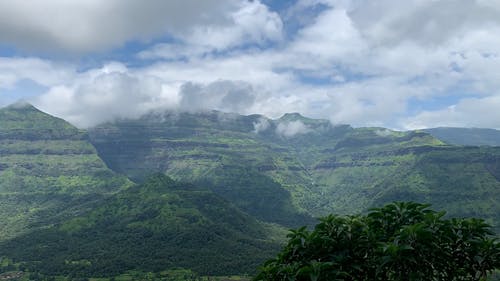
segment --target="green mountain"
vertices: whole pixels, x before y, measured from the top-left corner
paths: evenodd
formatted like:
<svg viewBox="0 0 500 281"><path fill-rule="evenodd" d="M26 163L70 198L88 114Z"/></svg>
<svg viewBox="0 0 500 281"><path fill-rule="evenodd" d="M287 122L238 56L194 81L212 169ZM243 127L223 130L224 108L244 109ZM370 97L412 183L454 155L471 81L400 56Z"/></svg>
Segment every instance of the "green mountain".
<svg viewBox="0 0 500 281"><path fill-rule="evenodd" d="M500 146L500 130L480 128L463 128L443 127L438 128L424 129L423 131L427 132L437 138L447 143L454 145L479 146Z"/></svg>
<svg viewBox="0 0 500 281"><path fill-rule="evenodd" d="M290 227L312 224L315 217L331 213L353 214L396 200L410 200L434 204L433 208L448 210L450 216L471 216L485 218L500 230L500 147L452 146L423 131L398 132L380 128L353 128L347 125L332 125L329 121L308 118L292 112L274 120L260 115L244 116L213 111L196 113L152 112L136 120L120 120L100 125L85 132L62 120L43 113L31 106L17 104L0 110L0 261L14 260L18 267L45 274L74 277L85 276L115 276L128 270L156 272L174 268L187 268L201 274L234 274L251 273L263 260L276 253L278 237L284 238L281 226Z"/></svg>
<svg viewBox="0 0 500 281"><path fill-rule="evenodd" d="M211 275L253 273L263 261L278 251L278 244L269 237L270 227L264 225L207 189L188 184L176 182L160 174L149 177L144 184L135 186L122 191L102 202L101 206L86 214L49 228L18 237L0 245L0 252L7 253L9 258L23 262L23 266L30 271L48 275L59 275L72 277L93 276L116 276L128 270L138 270L148 272L159 272L166 269L179 268L189 268L197 273Z"/></svg>
<svg viewBox="0 0 500 281"><path fill-rule="evenodd" d="M499 226L500 218L500 184L498 176L500 172L500 148L461 147L449 145L422 131L397 132L381 128L355 128L345 125L334 126L326 120L310 119L295 113L273 120L257 115L244 116L217 112L191 113L149 113L138 120L122 120L102 125L90 130L89 135L99 154L111 169L140 181L144 174L152 171L161 172L180 180L200 182L250 214L262 220L291 226L310 222L304 214L315 217L333 213L347 214L361 212L371 207L394 200L416 200L433 204L434 208L450 210L452 216L480 216Z"/></svg>
<svg viewBox="0 0 500 281"><path fill-rule="evenodd" d="M57 220L66 218L91 206L96 200L116 191L122 187L131 184L126 178L118 175L109 169L99 157L84 131L79 130L65 121L42 112L30 105L21 103L0 109L0 241L4 239L14 237L34 228L48 225Z"/></svg>

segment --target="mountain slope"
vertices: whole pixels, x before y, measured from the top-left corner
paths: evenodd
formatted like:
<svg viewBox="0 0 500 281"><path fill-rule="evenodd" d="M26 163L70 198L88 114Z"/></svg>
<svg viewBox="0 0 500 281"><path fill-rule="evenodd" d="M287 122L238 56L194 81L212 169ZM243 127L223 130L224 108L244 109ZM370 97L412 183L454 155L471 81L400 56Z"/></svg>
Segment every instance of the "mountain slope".
<svg viewBox="0 0 500 281"><path fill-rule="evenodd" d="M120 192L109 198L93 211L54 227L16 238L0 245L0 252L8 253L7 257L23 261L30 270L49 275L94 276L114 276L128 270L136 270L157 272L167 269L183 267L191 269L198 273L211 275L251 273L266 259L273 255L278 249L278 245L267 236L269 229L253 218L243 213L229 203L207 189L177 182L163 175L153 175L142 184Z"/></svg>
<svg viewBox="0 0 500 281"><path fill-rule="evenodd" d="M393 201L410 200L430 203L445 210L450 214L455 216L480 217L485 219L499 230L500 224L500 149L488 148L469 147L465 148L455 147L448 147L440 149L434 149L424 153L417 153L415 162L406 171L387 180L383 184L392 188L378 194L376 204Z"/></svg>
<svg viewBox="0 0 500 281"><path fill-rule="evenodd" d="M0 240L18 235L31 227L49 224L58 217L70 216L72 212L78 212L77 205L85 209L95 200L115 191L124 186L130 184L125 177L116 175L113 171L109 170L99 157L94 147L89 142L86 133L74 127L62 119L56 118L40 111L28 104L17 104L0 109L0 218Z"/></svg>

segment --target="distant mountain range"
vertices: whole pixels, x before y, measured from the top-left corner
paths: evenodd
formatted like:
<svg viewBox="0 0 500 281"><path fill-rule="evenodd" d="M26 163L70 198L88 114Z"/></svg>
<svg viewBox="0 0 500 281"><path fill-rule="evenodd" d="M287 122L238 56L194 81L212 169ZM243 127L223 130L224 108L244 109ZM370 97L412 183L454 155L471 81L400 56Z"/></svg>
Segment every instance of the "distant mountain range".
<svg viewBox="0 0 500 281"><path fill-rule="evenodd" d="M86 131L79 130L63 120L53 117L25 104L0 109L0 239L0 259L22 261L24 267L45 274L87 276L114 276L129 270L158 271L180 267L202 274L232 274L251 273L255 266L275 252L286 228L313 224L316 217L331 213L354 214L391 201L411 200L433 204L435 209L447 210L450 216L467 216L482 217L500 229L500 147L476 146L452 140L464 138L492 143L493 137L481 137L485 131L471 131L467 129L441 129L401 132L380 128L353 128L347 125L334 126L327 120L310 119L293 112L275 120L259 115L245 116L214 111L194 113L152 112L134 120L119 120L97 126ZM219 257L219 263L210 262L210 256Z"/></svg>
<svg viewBox="0 0 500 281"><path fill-rule="evenodd" d="M482 146L500 146L500 130L493 129L475 128L462 128L443 127L437 128L426 129L422 131L427 132L437 138L447 143L455 145Z"/></svg>

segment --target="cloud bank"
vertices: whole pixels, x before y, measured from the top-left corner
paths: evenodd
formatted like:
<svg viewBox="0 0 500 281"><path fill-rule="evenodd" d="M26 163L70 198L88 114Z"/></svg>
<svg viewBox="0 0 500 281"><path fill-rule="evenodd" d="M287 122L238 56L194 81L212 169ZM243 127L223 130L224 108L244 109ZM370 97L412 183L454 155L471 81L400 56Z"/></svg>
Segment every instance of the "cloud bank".
<svg viewBox="0 0 500 281"><path fill-rule="evenodd" d="M258 2L219 0L207 0L201 1L191 0L173 1L151 0L146 1L126 0L93 1L81 0L68 1L52 0L31 2L0 0L0 41L24 49L35 51L59 51L75 53L97 52L120 46L127 42L135 40L148 41L167 34L193 44L204 44L220 48L243 43L243 39L262 41L278 38L281 26L280 18Z"/></svg>
<svg viewBox="0 0 500 281"><path fill-rule="evenodd" d="M229 0L217 1L122 1L112 0L105 3L90 1L27 3L0 0L0 46L11 46L15 49L30 50L30 56L0 55L0 100L23 90L23 81L32 81L43 89L32 101L46 111L67 119L79 126L87 126L116 118L135 117L151 109L170 109L190 111L213 109L247 114L258 113L275 118L287 112L300 112L309 116L357 126L382 126L398 129L409 129L438 126L470 126L500 128L498 113L500 90L500 1L450 1L413 0L407 1L383 0L374 2L341 0L297 0L284 10L276 10L260 1ZM100 61L97 67L85 68L77 62L39 55L51 50L88 56L118 47L133 40L147 43L124 59ZM292 127L281 132L293 132Z"/></svg>

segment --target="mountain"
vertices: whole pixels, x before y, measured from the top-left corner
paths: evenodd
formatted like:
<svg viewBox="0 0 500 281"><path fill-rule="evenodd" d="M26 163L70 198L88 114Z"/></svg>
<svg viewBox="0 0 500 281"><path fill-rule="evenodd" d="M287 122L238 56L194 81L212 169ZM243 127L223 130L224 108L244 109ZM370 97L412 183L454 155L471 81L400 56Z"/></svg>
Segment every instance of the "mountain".
<svg viewBox="0 0 500 281"><path fill-rule="evenodd" d="M415 200L433 204L434 208L450 210L450 216L483 216L491 223L500 226L500 181L500 148L461 147L447 144L422 131L397 132L382 128L353 128L347 125L333 125L327 120L312 119L293 113L274 120L258 115L243 116L212 111L213 112L189 113L157 112L146 115L137 120L122 120L101 125L90 130L89 135L99 154L112 170L140 181L144 174L154 171L164 173L176 179L201 183L248 213L262 220L290 226L310 223L308 216L315 217L333 213L348 214L361 212L369 208L394 200Z"/></svg>
<svg viewBox="0 0 500 281"><path fill-rule="evenodd" d="M106 199L100 206L88 213L55 226L15 238L0 246L0 252L7 253L9 258L24 261L24 265L29 271L51 276L56 275L75 277L97 277L116 276L128 270L155 272L175 268L188 268L200 274L211 275L253 273L262 262L278 251L278 244L269 236L270 228L237 209L231 204L208 190L194 185L176 182L161 174L150 176L143 184L126 189Z"/></svg>
<svg viewBox="0 0 500 281"><path fill-rule="evenodd" d="M461 128L445 127L436 128L426 129L422 130L445 142L453 145L476 146L500 146L500 131L495 129L475 128Z"/></svg>
<svg viewBox="0 0 500 281"><path fill-rule="evenodd" d="M89 141L86 132L80 130L65 121L42 112L28 104L20 103L0 109L0 218L0 241L9 238L14 237L34 228L44 226L57 220L72 216L73 214L91 206L92 202L131 184L125 177L118 175L109 169L97 154L95 149Z"/></svg>
<svg viewBox="0 0 500 281"><path fill-rule="evenodd" d="M423 131L398 132L382 128L354 128L348 125L333 125L327 120L307 118L297 113L289 113L275 120L261 115L245 116L214 111L193 113L165 112L152 112L134 120L123 119L99 125L86 131L79 130L65 121L46 114L27 104L18 104L0 110L0 271L13 260L16 267L51 276L84 277L115 276L129 270L144 272L158 272L175 268L187 268L203 275L251 273L261 262L276 252L284 227L314 224L313 218L331 213L354 214L393 201L411 200L434 204L433 209L449 210L449 216L482 217L500 230L500 147L457 146L448 144Z"/></svg>

